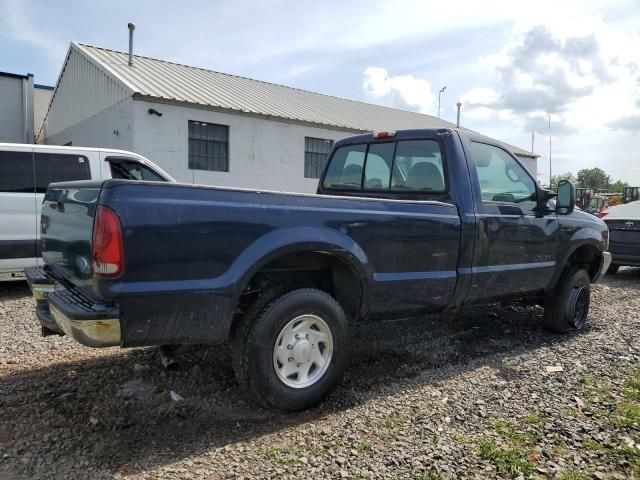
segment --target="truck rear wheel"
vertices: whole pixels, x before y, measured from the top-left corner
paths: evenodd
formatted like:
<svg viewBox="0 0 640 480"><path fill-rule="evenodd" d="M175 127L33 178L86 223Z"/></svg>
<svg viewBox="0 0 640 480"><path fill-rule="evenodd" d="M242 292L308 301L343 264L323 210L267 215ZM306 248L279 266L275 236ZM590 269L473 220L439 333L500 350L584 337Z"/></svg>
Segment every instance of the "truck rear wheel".
<svg viewBox="0 0 640 480"><path fill-rule="evenodd" d="M579 268L571 268L562 275L556 287L547 299L544 316L544 324L546 329L558 333L562 333L573 330L579 330L586 324L590 303L590 277L586 270Z"/></svg>
<svg viewBox="0 0 640 480"><path fill-rule="evenodd" d="M234 369L240 385L261 405L268 408L286 411L295 411L310 407L320 402L324 397L340 380L345 367L348 323L345 313L337 301L324 291L313 289L298 289L277 297L254 313L248 313L234 338L232 350Z"/></svg>

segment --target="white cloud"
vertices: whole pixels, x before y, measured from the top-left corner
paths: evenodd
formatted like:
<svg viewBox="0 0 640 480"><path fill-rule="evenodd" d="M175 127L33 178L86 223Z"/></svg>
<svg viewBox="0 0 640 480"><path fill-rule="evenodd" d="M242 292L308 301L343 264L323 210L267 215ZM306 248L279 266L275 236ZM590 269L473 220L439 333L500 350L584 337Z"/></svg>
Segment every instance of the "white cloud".
<svg viewBox="0 0 640 480"><path fill-rule="evenodd" d="M551 20L543 25L527 25L527 29L523 29L524 21L517 24L508 43L498 52L484 56L480 63L489 69L491 75L488 79L493 86L476 87L463 95L467 115L472 118L510 118L504 112L511 112L522 127L544 133L542 118L550 113L555 115L556 135L566 135L606 128L606 125L618 125L615 120L633 114L640 100L640 77L635 56L640 49L640 31L625 31L603 22L599 17L586 16L563 22Z"/></svg>
<svg viewBox="0 0 640 480"><path fill-rule="evenodd" d="M436 106L436 96L432 91L431 83L425 79L416 78L412 75L401 75L393 76L384 68L373 66L368 66L363 73L363 88L366 95L375 99L380 100L389 105L394 107L417 111L425 113L433 114Z"/></svg>
<svg viewBox="0 0 640 480"><path fill-rule="evenodd" d="M3 34L10 38L19 42L29 44L45 51L51 62L59 63L67 49L67 42L50 36L44 31L33 24L26 10L23 2L19 2L15 0L6 0L3 7L0 11L2 14L3 20L0 25L3 30Z"/></svg>

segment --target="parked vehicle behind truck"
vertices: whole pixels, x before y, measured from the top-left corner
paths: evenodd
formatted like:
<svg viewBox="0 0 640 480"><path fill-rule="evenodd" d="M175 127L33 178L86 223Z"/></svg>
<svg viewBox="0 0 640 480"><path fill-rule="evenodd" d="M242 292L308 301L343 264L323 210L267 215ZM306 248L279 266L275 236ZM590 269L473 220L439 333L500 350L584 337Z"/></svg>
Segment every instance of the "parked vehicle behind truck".
<svg viewBox="0 0 640 480"><path fill-rule="evenodd" d="M49 184L53 182L80 180L104 180L113 178L160 181L174 181L169 175L147 159L134 153L119 150L64 146L18 144L0 143L0 273L9 273L22 272L24 268L41 265L40 234L39 223L43 198Z"/></svg>
<svg viewBox="0 0 640 480"><path fill-rule="evenodd" d="M610 248L612 256L612 262L608 270L609 274L616 274L621 266L627 266L640 267L640 201L634 201L629 203L613 206L608 208L602 212L602 217L610 231Z"/></svg>
<svg viewBox="0 0 640 480"><path fill-rule="evenodd" d="M352 322L403 317L519 298L545 306L544 325L557 333L582 328L587 319L591 286L609 266L608 231L602 220L575 209L575 188L567 181L560 182L555 211L548 207L554 193L544 190L506 147L481 136L458 130L430 129L360 135L336 142L315 195L255 191L174 184L117 181L60 183L50 186L44 201L42 223L44 267L25 271L37 302L37 314L45 334L66 334L91 347L205 343L230 343L238 383L262 406L293 411L317 404L340 380L349 350L349 330Z"/></svg>

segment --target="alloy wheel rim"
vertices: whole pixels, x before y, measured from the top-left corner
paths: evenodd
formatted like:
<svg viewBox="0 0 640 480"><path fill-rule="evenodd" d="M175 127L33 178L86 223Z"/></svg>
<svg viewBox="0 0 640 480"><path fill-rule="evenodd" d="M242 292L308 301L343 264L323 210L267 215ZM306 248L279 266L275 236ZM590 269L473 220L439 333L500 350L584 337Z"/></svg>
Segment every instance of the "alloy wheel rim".
<svg viewBox="0 0 640 480"><path fill-rule="evenodd" d="M321 318L314 314L305 314L296 317L287 323L279 334L273 348L273 366L278 379L287 386L293 388L306 388L318 382L325 374L331 362L333 351L333 339L331 331L327 323Z"/></svg>

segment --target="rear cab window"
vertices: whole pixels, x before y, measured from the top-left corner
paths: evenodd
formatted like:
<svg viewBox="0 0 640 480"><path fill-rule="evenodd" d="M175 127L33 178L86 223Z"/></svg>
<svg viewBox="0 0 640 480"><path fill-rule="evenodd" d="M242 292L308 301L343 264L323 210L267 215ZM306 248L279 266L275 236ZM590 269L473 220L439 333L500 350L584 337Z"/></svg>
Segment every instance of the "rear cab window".
<svg viewBox="0 0 640 480"><path fill-rule="evenodd" d="M447 189L444 160L439 142L431 139L422 139L418 140L404 140L346 145L338 147L332 156L322 184L323 190L350 190L366 192L379 192L437 194L445 193Z"/></svg>

